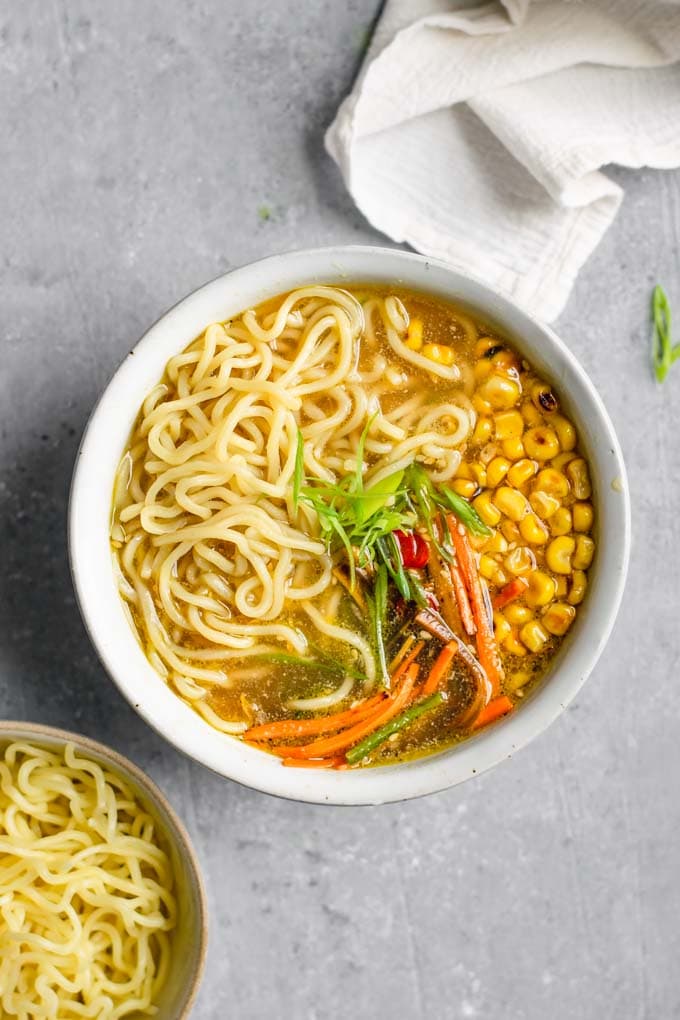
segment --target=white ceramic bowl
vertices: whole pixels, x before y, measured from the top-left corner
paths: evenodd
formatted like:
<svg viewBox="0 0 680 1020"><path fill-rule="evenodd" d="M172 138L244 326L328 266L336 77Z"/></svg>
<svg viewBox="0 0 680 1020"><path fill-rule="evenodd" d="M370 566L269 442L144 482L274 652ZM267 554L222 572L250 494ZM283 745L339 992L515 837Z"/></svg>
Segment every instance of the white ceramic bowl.
<svg viewBox="0 0 680 1020"><path fill-rule="evenodd" d="M630 546L630 507L624 464L612 423L595 389L582 368L554 332L476 280L462 276L443 263L400 251L369 247L338 247L276 255L220 277L187 297L154 324L119 368L95 409L82 441L72 486L69 529L72 573L84 620L103 663L125 697L150 725L190 756L223 775L260 790L298 800L344 804L382 803L414 797L450 787L501 762L545 729L571 701L594 666L609 636L622 596ZM336 772L285 768L275 758L214 730L167 687L146 659L125 618L112 573L108 532L114 474L142 400L161 376L168 358L181 350L212 321L227 319L277 294L310 282L337 284L359 281L405 285L465 304L499 326L542 374L555 385L567 412L575 422L591 466L597 515L598 549L585 602L544 683L517 713L460 745L431 757L392 766Z"/></svg>
<svg viewBox="0 0 680 1020"><path fill-rule="evenodd" d="M114 750L85 736L48 726L28 722L2 721L0 725L0 748L14 741L26 741L38 746L62 751L66 743L73 743L77 751L123 777L155 821L157 829L169 854L176 884L175 893L178 905L177 925L171 936L171 965L167 979L156 1002L159 1020L187 1020L201 981L207 948L207 904L198 862L187 832L164 795L140 768Z"/></svg>

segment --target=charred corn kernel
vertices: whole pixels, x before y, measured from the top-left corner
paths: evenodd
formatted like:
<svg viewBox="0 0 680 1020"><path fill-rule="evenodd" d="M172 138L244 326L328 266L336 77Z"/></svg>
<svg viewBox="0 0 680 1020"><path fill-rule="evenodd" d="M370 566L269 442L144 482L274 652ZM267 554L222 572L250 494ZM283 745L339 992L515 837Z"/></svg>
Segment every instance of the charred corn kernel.
<svg viewBox="0 0 680 1020"><path fill-rule="evenodd" d="M573 527L575 531L582 532L587 532L591 529L593 522L593 509L591 503L582 502L574 504L572 508Z"/></svg>
<svg viewBox="0 0 680 1020"><path fill-rule="evenodd" d="M565 535L561 535L551 541L546 550L546 562L549 569L557 574L570 574L572 570L572 559L576 545L575 541L571 536Z"/></svg>
<svg viewBox="0 0 680 1020"><path fill-rule="evenodd" d="M529 585L524 597L527 604L534 609L548 604L555 597L556 584L555 580L549 575L543 571L536 570L527 578Z"/></svg>
<svg viewBox="0 0 680 1020"><path fill-rule="evenodd" d="M470 499L477 491L479 487L475 481L464 478L455 478L451 484L453 491L467 499Z"/></svg>
<svg viewBox="0 0 680 1020"><path fill-rule="evenodd" d="M493 613L494 633L495 638L498 643L502 643L512 632L512 628L502 613L497 611Z"/></svg>
<svg viewBox="0 0 680 1020"><path fill-rule="evenodd" d="M560 501L555 496L540 490L531 494L529 498L529 502L536 513L543 519L548 519L560 508Z"/></svg>
<svg viewBox="0 0 680 1020"><path fill-rule="evenodd" d="M542 462L550 459L554 457L560 452L559 441L556 433L553 429L546 426L537 426L528 430L523 437L524 447L528 456L534 459Z"/></svg>
<svg viewBox="0 0 680 1020"><path fill-rule="evenodd" d="M525 575L536 568L536 560L532 551L526 547L522 546L518 546L506 555L503 562L506 569L515 576Z"/></svg>
<svg viewBox="0 0 680 1020"><path fill-rule="evenodd" d="M576 457L576 454L572 451L567 451L560 454L552 459L551 466L552 467L559 471L564 471L566 465Z"/></svg>
<svg viewBox="0 0 680 1020"><path fill-rule="evenodd" d="M520 656L526 655L526 648L519 639L514 629L513 629L511 633L503 642L503 647L508 653Z"/></svg>
<svg viewBox="0 0 680 1020"><path fill-rule="evenodd" d="M559 405L558 400L550 385L544 382L535 382L531 389L531 398L535 407L545 413L552 414L557 411Z"/></svg>
<svg viewBox="0 0 680 1020"><path fill-rule="evenodd" d="M521 413L526 424L531 427L543 424L543 416L533 403L527 401L522 406Z"/></svg>
<svg viewBox="0 0 680 1020"><path fill-rule="evenodd" d="M550 633L556 636L561 636L565 634L573 622L576 614L575 608L567 603L561 602L555 602L547 607L542 616L541 621L546 630Z"/></svg>
<svg viewBox="0 0 680 1020"><path fill-rule="evenodd" d="M423 321L417 318L410 319L405 346L414 351L420 351L422 346L423 338Z"/></svg>
<svg viewBox="0 0 680 1020"><path fill-rule="evenodd" d="M493 370L493 366L489 360L480 360L475 363L473 371L474 377L477 382L480 383L489 377Z"/></svg>
<svg viewBox="0 0 680 1020"><path fill-rule="evenodd" d="M494 354L491 359L490 359L495 367L507 370L513 369L518 372L519 368L519 363L515 354L506 347Z"/></svg>
<svg viewBox="0 0 680 1020"><path fill-rule="evenodd" d="M489 441L493 432L494 426L491 418L486 417L478 418L471 440L473 444L483 444Z"/></svg>
<svg viewBox="0 0 680 1020"><path fill-rule="evenodd" d="M511 465L507 459L502 457L494 457L488 464L486 469L487 485L493 488L499 485L506 475Z"/></svg>
<svg viewBox="0 0 680 1020"><path fill-rule="evenodd" d="M505 553L508 549L508 543L502 533L496 530L488 539L485 546L485 551L492 553Z"/></svg>
<svg viewBox="0 0 680 1020"><path fill-rule="evenodd" d="M520 488L528 482L534 475L538 468L538 463L527 458L522 458L514 463L508 471L508 480L515 488Z"/></svg>
<svg viewBox="0 0 680 1020"><path fill-rule="evenodd" d="M590 498L591 494L591 487L587 465L583 458L576 458L569 463L566 468L566 473L571 483L574 494L578 500L586 500Z"/></svg>
<svg viewBox="0 0 680 1020"><path fill-rule="evenodd" d="M505 686L511 692L521 691L522 688L527 685L532 678L532 673L526 670L520 670L506 675Z"/></svg>
<svg viewBox="0 0 680 1020"><path fill-rule="evenodd" d="M523 624L532 619L534 614L531 609L527 606L517 602L513 602L506 606L503 611L506 619L510 624L515 625Z"/></svg>
<svg viewBox="0 0 680 1020"><path fill-rule="evenodd" d="M572 560L572 565L575 569L586 570L591 565L595 550L595 544L592 538L586 535L581 534L576 537L576 545L574 554Z"/></svg>
<svg viewBox="0 0 680 1020"><path fill-rule="evenodd" d="M487 378L480 386L477 394L495 410L508 410L516 404L520 396L520 384L512 378L494 373Z"/></svg>
<svg viewBox="0 0 680 1020"><path fill-rule="evenodd" d="M529 505L525 496L517 490L508 486L500 486L493 495L493 501L497 508L506 516L516 522L521 520L529 510Z"/></svg>
<svg viewBox="0 0 680 1020"><path fill-rule="evenodd" d="M549 534L546 526L535 513L529 513L519 522L519 529L523 539L530 544L540 545L546 542Z"/></svg>
<svg viewBox="0 0 680 1020"><path fill-rule="evenodd" d="M488 336L479 337L474 349L474 354L476 358L482 358L491 347L499 346L499 342L498 340Z"/></svg>
<svg viewBox="0 0 680 1020"><path fill-rule="evenodd" d="M504 519L500 526L502 533L508 543L518 543L521 539L518 527L515 522L508 519Z"/></svg>
<svg viewBox="0 0 680 1020"><path fill-rule="evenodd" d="M566 497L569 492L569 484L568 480L564 474L552 468L544 468L538 472L534 486L534 491L543 491L555 496L560 500Z"/></svg>
<svg viewBox="0 0 680 1020"><path fill-rule="evenodd" d="M548 634L544 628L538 620L534 619L524 624L520 630L519 635L521 640L531 652L538 653L548 640Z"/></svg>
<svg viewBox="0 0 680 1020"><path fill-rule="evenodd" d="M573 424L566 418L561 415L556 415L551 418L551 424L558 436L562 450L566 451L570 451L575 448L577 440L576 430Z"/></svg>
<svg viewBox="0 0 680 1020"><path fill-rule="evenodd" d="M568 535L572 530L572 518L571 511L565 507L561 507L549 518L549 526L553 535L558 536Z"/></svg>
<svg viewBox="0 0 680 1020"><path fill-rule="evenodd" d="M494 417L495 432L495 437L499 440L503 440L521 437L524 427L524 423L521 415L518 411L513 410L501 412Z"/></svg>
<svg viewBox="0 0 680 1020"><path fill-rule="evenodd" d="M572 575L572 579L567 601L572 605L577 605L581 603L585 595L587 584L587 577L584 571L580 570L575 570Z"/></svg>
<svg viewBox="0 0 680 1020"><path fill-rule="evenodd" d="M525 455L524 447L521 437L517 436L518 437L511 437L502 441L502 447L503 453L510 461L517 461L523 459Z"/></svg>
<svg viewBox="0 0 680 1020"><path fill-rule="evenodd" d="M561 599L567 596L568 586L567 577L563 575L559 575L555 580L556 584L555 596Z"/></svg>
<svg viewBox="0 0 680 1020"><path fill-rule="evenodd" d="M470 465L473 478L480 487L486 487L487 483L486 468L481 464L477 463L473 463Z"/></svg>
<svg viewBox="0 0 680 1020"><path fill-rule="evenodd" d="M501 512L492 504L490 496L491 495L488 491L482 493L473 500L473 505L479 515L486 525L492 527L498 525L501 520Z"/></svg>
<svg viewBox="0 0 680 1020"><path fill-rule="evenodd" d="M475 393L472 399L473 407L477 414L486 416L491 414L493 410L491 404L478 393Z"/></svg>
<svg viewBox="0 0 680 1020"><path fill-rule="evenodd" d="M455 360L455 353L452 348L446 345L433 343L427 343L422 348L422 355L435 363L445 366L452 366Z"/></svg>

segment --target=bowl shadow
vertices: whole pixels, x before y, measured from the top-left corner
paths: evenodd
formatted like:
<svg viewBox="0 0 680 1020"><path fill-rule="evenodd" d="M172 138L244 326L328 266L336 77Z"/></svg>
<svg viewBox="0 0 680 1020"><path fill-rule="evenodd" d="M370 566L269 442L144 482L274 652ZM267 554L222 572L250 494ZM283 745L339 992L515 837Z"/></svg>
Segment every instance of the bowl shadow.
<svg viewBox="0 0 680 1020"><path fill-rule="evenodd" d="M37 423L33 420L30 434L24 433L16 444L0 485L0 521L5 547L4 566L0 574L0 604L3 608L0 647L3 681L0 685L0 715L4 718L18 718L78 730L128 751L145 744L163 745L120 696L97 659L81 620L70 575L67 544L67 523L70 480L79 442L89 411L83 399L82 406L42 405Z"/></svg>

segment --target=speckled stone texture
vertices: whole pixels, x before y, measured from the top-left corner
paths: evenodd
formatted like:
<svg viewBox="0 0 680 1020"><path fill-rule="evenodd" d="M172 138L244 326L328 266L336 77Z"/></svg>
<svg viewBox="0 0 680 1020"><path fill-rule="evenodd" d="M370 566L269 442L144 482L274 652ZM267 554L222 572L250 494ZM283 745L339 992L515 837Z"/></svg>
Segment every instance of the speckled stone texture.
<svg viewBox="0 0 680 1020"><path fill-rule="evenodd" d="M78 440L94 402L118 363L149 324L177 299L216 274L269 253L335 242L383 242L355 210L322 146L323 131L352 80L380 1L96 0L25 0L0 6L0 79L2 142L0 165L0 372L2 564L0 575L0 710L3 715L71 727L108 742L140 763L164 788L188 824L204 867L211 907L210 961L194 1015L202 1020L397 1018L512 1020L663 1020L680 1015L679 743L679 592L680 364L662 389L653 384L648 367L648 299L653 282L661 279L680 310L680 173L612 171L627 193L618 220L583 272L558 329L592 376L612 415L627 457L634 505L634 550L623 610L605 655L575 703L543 737L503 766L458 789L416 802L382 808L332 809L277 801L218 778L182 757L145 725L119 696L92 652L76 608L67 566L65 527L69 481Z"/></svg>

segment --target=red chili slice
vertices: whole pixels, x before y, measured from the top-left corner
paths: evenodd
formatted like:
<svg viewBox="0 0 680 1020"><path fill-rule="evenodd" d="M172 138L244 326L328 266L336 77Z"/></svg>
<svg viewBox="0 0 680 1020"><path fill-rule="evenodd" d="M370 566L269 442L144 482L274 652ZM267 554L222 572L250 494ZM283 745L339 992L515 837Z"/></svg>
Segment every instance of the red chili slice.
<svg viewBox="0 0 680 1020"><path fill-rule="evenodd" d="M419 533L414 533L413 537L415 542L415 550L412 564L409 566L419 569L425 567L429 559L429 547L427 541Z"/></svg>
<svg viewBox="0 0 680 1020"><path fill-rule="evenodd" d="M407 569L418 569L422 568L427 564L429 557L429 548L427 542L421 535L416 532L406 532L399 530L395 530L394 535L399 545L403 566Z"/></svg>
<svg viewBox="0 0 680 1020"><path fill-rule="evenodd" d="M394 536L398 542L403 566L408 569L415 554L416 549L414 537L414 532L407 533L401 530L394 530Z"/></svg>

